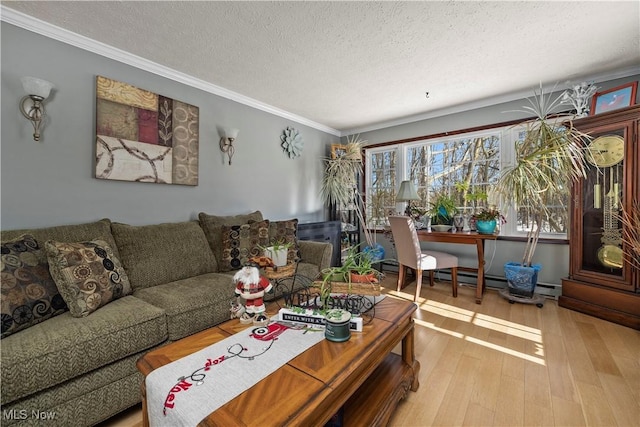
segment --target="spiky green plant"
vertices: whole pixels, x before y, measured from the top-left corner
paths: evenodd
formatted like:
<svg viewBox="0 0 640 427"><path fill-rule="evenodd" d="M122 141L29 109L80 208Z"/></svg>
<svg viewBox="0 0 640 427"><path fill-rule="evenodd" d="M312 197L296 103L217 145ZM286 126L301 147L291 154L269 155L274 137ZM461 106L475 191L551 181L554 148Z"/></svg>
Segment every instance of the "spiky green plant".
<svg viewBox="0 0 640 427"><path fill-rule="evenodd" d="M636 200L632 200L631 210L624 210L616 217L623 223L623 240L626 245L626 249L624 252L625 259L635 268L640 269L640 201Z"/></svg>
<svg viewBox="0 0 640 427"><path fill-rule="evenodd" d="M534 253L543 219L550 216L549 205L563 205L574 181L586 176L586 160L583 140L590 137L574 128L570 117L564 117L562 123L558 123L559 118L553 118L563 104L562 95L553 98L540 87L540 91L534 91L534 97L528 99L530 104L517 111L533 114L534 118L524 123L526 130L524 139L515 142L516 163L502 172L495 190L503 196L505 203L523 209L534 218L534 226L529 233L522 264L529 267Z"/></svg>
<svg viewBox="0 0 640 427"><path fill-rule="evenodd" d="M321 195L325 203L333 204L340 209L354 209L362 227L365 239L369 245L375 244L375 234L370 231L366 223L364 212L364 201L358 187L357 179L362 173L362 147L366 141L362 140L359 135L347 137L347 142L344 154L336 158L325 158L325 172L321 186Z"/></svg>
<svg viewBox="0 0 640 427"><path fill-rule="evenodd" d="M362 171L362 158L361 152L364 141L360 140L359 136L347 137L346 153L336 158L325 158L325 174L322 181L321 190L321 195L324 201L344 208L355 202L354 191L357 191L357 177L361 175Z"/></svg>

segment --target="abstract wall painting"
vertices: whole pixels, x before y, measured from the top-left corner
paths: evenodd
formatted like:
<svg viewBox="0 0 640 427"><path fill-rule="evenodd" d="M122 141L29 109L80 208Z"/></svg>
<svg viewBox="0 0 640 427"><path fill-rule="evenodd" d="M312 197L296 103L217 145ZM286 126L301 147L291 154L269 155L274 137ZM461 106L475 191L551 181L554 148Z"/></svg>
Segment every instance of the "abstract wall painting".
<svg viewBox="0 0 640 427"><path fill-rule="evenodd" d="M133 86L97 75L96 108L97 115L96 126L96 178L102 179L187 185L198 186L199 124L199 108L195 106L134 87Z"/></svg>

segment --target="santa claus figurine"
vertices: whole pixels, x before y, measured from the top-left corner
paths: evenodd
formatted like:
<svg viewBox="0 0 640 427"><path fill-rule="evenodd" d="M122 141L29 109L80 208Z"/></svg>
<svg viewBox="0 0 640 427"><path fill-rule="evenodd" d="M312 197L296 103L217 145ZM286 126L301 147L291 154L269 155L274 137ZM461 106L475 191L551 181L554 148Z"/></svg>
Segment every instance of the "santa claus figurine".
<svg viewBox="0 0 640 427"><path fill-rule="evenodd" d="M235 294L245 301L245 311L240 318L240 323L252 323L260 325L267 325L268 319L264 313L266 311L263 299L265 292L269 292L272 288L272 286L268 279L260 275L259 269L253 266L245 266L234 275L233 280L236 285Z"/></svg>

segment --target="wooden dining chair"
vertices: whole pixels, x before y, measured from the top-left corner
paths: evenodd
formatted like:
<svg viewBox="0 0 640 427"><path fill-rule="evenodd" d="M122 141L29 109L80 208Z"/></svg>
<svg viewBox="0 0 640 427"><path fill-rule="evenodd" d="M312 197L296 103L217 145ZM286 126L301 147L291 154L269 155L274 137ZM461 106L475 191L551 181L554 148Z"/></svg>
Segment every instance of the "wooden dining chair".
<svg viewBox="0 0 640 427"><path fill-rule="evenodd" d="M398 260L399 264L399 270L397 290L400 291L404 284L407 267L416 271L416 293L414 299L416 302L421 291L423 271L429 271L430 279L430 286L434 286L434 271L438 269L451 269L452 285L453 297L457 297L457 276L458 258L451 254L437 251L427 250L422 250L415 226L414 221L409 216L389 216L389 220L391 228Z"/></svg>

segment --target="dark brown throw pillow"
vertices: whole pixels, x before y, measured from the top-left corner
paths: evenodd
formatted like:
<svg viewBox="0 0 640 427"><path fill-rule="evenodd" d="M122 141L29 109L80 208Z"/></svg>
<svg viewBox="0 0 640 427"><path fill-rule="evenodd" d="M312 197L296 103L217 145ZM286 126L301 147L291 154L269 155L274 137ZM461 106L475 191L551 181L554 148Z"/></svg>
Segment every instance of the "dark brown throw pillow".
<svg viewBox="0 0 640 427"><path fill-rule="evenodd" d="M219 267L220 271L228 271L240 269L248 262L249 258L262 255L264 250L260 247L265 247L269 242L269 221L265 220L242 225L222 226L222 258Z"/></svg>
<svg viewBox="0 0 640 427"><path fill-rule="evenodd" d="M1 280L1 334L2 338L60 314L66 310L66 305L56 286L54 281L50 274L45 253L33 236L29 235L23 235L13 240L3 242L0 249L2 263Z"/></svg>

